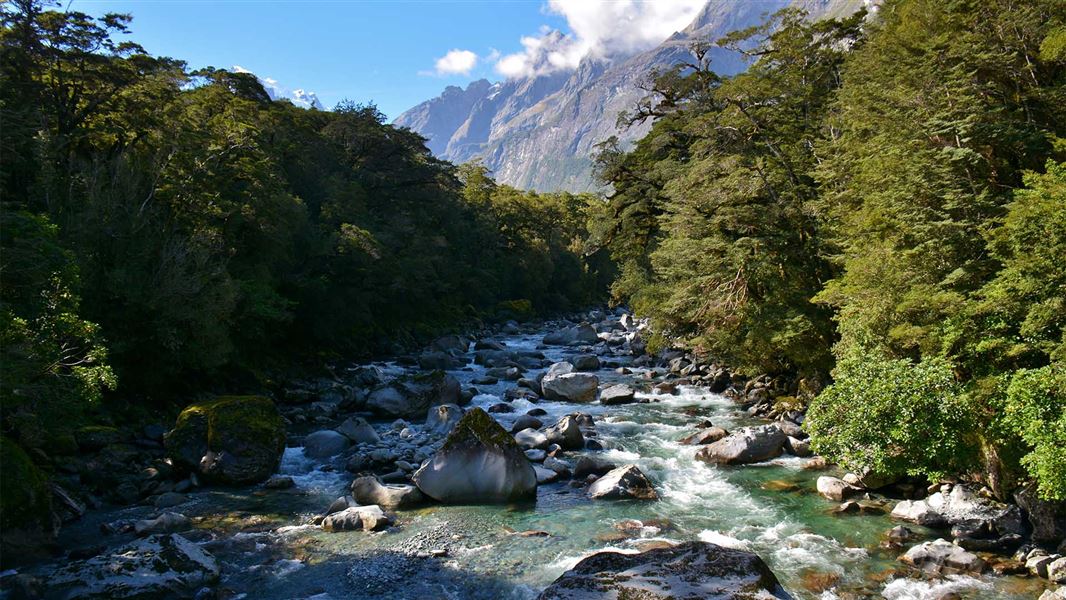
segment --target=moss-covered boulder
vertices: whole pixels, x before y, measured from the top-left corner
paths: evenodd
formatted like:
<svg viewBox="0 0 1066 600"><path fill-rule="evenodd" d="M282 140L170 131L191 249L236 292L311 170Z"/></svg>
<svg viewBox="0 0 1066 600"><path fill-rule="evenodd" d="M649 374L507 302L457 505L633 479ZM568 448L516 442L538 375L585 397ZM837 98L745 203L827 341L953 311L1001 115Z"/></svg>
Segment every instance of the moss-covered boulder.
<svg viewBox="0 0 1066 600"><path fill-rule="evenodd" d="M524 453L510 434L482 409L474 408L466 413L456 424L439 451L413 475L415 483L424 494L441 502L457 504L486 504L510 502L535 498L537 485L536 472Z"/></svg>
<svg viewBox="0 0 1066 600"><path fill-rule="evenodd" d="M274 404L270 399L258 396L225 396L190 405L179 415L175 427L165 437L166 453L176 466L201 474L209 481L226 484L248 484L265 480L276 470L285 446L284 424Z"/></svg>
<svg viewBox="0 0 1066 600"><path fill-rule="evenodd" d="M58 533L59 521L52 513L52 495L47 476L38 468L18 445L6 437L0 437L0 556L5 566L44 556Z"/></svg>

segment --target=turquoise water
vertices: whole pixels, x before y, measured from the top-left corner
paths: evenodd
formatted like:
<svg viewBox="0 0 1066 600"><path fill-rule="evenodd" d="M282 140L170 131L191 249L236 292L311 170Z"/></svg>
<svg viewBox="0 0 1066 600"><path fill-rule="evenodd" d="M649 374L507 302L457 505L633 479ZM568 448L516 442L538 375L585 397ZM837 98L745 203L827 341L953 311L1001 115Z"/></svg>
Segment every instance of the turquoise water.
<svg viewBox="0 0 1066 600"><path fill-rule="evenodd" d="M618 463L635 463L656 484L660 501L590 501L581 489L566 482L540 486L536 503L512 506L431 507L398 513L397 526L380 533L325 533L305 523L344 491L352 477L341 469L305 459L299 447L287 449L281 470L296 477L295 490L214 490L195 494L195 502L178 510L199 517L200 538L223 563L223 585L233 598L531 598L580 559L600 550L635 552L662 543L697 539L756 552L765 559L794 598L833 599L883 597L893 600L937 598L951 590L966 598L1036 598L1041 583L1014 577L926 580L907 571L896 559L899 552L881 549L882 534L895 524L885 515L833 515L835 504L814 493L815 479L826 472L804 470L806 460L788 456L760 465L720 468L693 459L697 448L676 442L704 418L727 429L755 423L725 398L696 387L683 387L676 396L637 395L653 402L611 407L550 402L514 401L515 413L496 415L505 426L534 405L549 412L544 422L577 410L592 414L606 449L601 456ZM473 404L485 407L498 402L509 383L482 387ZM541 336L506 337L509 348L533 350ZM474 365L454 372L465 384L484 373ZM639 380L641 372L625 376L603 370L601 380ZM544 351L552 361L565 357L562 349ZM642 522L621 527L625 519Z"/></svg>

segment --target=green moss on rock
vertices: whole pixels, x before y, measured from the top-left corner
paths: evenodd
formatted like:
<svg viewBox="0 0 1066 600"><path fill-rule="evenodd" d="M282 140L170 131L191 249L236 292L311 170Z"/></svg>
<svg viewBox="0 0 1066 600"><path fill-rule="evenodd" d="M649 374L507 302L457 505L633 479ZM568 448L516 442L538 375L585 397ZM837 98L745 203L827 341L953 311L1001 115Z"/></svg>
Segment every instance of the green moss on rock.
<svg viewBox="0 0 1066 600"><path fill-rule="evenodd" d="M519 448L512 436L490 415L481 408L473 408L465 413L451 431L442 447L442 451L468 445L473 441L478 441L487 446L498 449Z"/></svg>
<svg viewBox="0 0 1066 600"><path fill-rule="evenodd" d="M284 423L271 399L259 396L222 396L211 400L190 405L180 415L173 430L166 435L165 440L168 455L176 465L202 474L218 482L240 484L264 480L276 469L285 445Z"/></svg>
<svg viewBox="0 0 1066 600"><path fill-rule="evenodd" d="M26 453L14 442L6 437L0 437L0 524L5 529L41 525L50 523L51 496L46 475L34 464Z"/></svg>

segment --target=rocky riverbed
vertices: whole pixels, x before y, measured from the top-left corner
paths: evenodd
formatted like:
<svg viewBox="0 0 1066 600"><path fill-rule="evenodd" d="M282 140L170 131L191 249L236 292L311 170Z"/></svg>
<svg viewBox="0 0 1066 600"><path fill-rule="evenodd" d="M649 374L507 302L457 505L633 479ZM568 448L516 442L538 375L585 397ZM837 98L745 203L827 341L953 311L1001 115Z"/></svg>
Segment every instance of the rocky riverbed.
<svg viewBox="0 0 1066 600"><path fill-rule="evenodd" d="M588 598L619 593L629 584L657 597L867 598L910 599L1062 597L1052 580L1066 580L1058 515L1038 515L991 500L970 484L874 481L872 474L845 474L812 454L802 426L802 396L818 383L741 378L677 352L647 356L639 322L626 313L595 311L568 321L502 327L473 336L448 336L417 355L334 370L334 377L291 384L277 399L278 415L260 400L229 396L186 413L164 440L171 459L145 470L145 483L123 493L134 505L93 507L64 525L58 538L63 557L3 573L7 597L192 597L204 599L483 598ZM252 434L223 433L228 421L246 419L253 408ZM284 449L275 453L274 419L285 429Z"/></svg>

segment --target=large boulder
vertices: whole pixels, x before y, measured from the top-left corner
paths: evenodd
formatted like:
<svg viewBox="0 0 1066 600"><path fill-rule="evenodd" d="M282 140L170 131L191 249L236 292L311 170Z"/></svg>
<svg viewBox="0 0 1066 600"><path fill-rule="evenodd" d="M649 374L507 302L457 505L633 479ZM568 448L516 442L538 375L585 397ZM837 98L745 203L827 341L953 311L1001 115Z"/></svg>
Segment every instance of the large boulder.
<svg viewBox="0 0 1066 600"><path fill-rule="evenodd" d="M945 574L968 573L983 573L988 566L983 559L943 539L939 539L923 543L913 547L900 557L901 561L929 573Z"/></svg>
<svg viewBox="0 0 1066 600"><path fill-rule="evenodd" d="M589 496L594 499L625 499L656 500L658 496L652 484L636 465L629 464L613 469L595 481L588 489Z"/></svg>
<svg viewBox="0 0 1066 600"><path fill-rule="evenodd" d="M456 378L440 370L412 376L399 378L391 383L377 388L370 393L367 399L367 408L382 416L412 419L423 418L431 406L447 404L460 404L460 384Z"/></svg>
<svg viewBox="0 0 1066 600"><path fill-rule="evenodd" d="M426 370L440 369L444 370L461 368L464 364L461 360L454 357L450 354L446 352L438 350L430 350L421 354L418 359L419 367Z"/></svg>
<svg viewBox="0 0 1066 600"><path fill-rule="evenodd" d="M635 401L635 391L630 386L623 384L615 384L601 391L600 396L600 403L604 405L614 405L631 403Z"/></svg>
<svg viewBox="0 0 1066 600"><path fill-rule="evenodd" d="M380 438L374 429L366 420L361 417L352 417L345 420L341 425L336 428L336 431L348 438L353 444L375 444L379 442Z"/></svg>
<svg viewBox="0 0 1066 600"><path fill-rule="evenodd" d="M1035 483L1030 483L1016 492L1014 496L1017 505L1024 511L1032 529L1032 538L1036 543L1052 546L1059 545L1066 537L1066 502L1045 500L1039 497Z"/></svg>
<svg viewBox="0 0 1066 600"><path fill-rule="evenodd" d="M328 515L322 521L322 529L330 532L349 531L375 531L383 529L392 523L392 518L388 515L377 505L368 506L353 506Z"/></svg>
<svg viewBox="0 0 1066 600"><path fill-rule="evenodd" d="M549 444L557 444L562 448L566 450L575 450L584 448L585 444L585 440L576 418L572 415L565 415L556 424L546 429L544 434Z"/></svg>
<svg viewBox="0 0 1066 600"><path fill-rule="evenodd" d="M853 486L838 478L827 476L822 476L817 479L816 486L818 493L830 500L841 502L850 498L861 494L863 489Z"/></svg>
<svg viewBox="0 0 1066 600"><path fill-rule="evenodd" d="M600 476L605 474L616 468L617 465L605 459L594 456L587 455L579 457L574 468L573 476L577 479L583 479L590 475Z"/></svg>
<svg viewBox="0 0 1066 600"><path fill-rule="evenodd" d="M136 541L103 555L77 562L69 562L49 575L49 592L58 598L76 598L90 600L159 598L192 598L201 588L217 581L221 570L214 557L195 544L177 534L153 536Z"/></svg>
<svg viewBox="0 0 1066 600"><path fill-rule="evenodd" d="M630 598L644 600L764 600L789 598L767 565L756 554L703 542L689 542L665 548L658 548L637 554L624 554L616 552L600 552L586 558L558 578L539 596L539 600L577 600Z"/></svg>
<svg viewBox="0 0 1066 600"><path fill-rule="evenodd" d="M595 354L582 354L571 357L570 361L573 365L575 370L584 372L597 371L600 367L600 360Z"/></svg>
<svg viewBox="0 0 1066 600"><path fill-rule="evenodd" d="M314 458L327 458L339 454L348 448L351 442L349 438L334 430L319 430L308 435L303 439L304 444L303 451L306 456Z"/></svg>
<svg viewBox="0 0 1066 600"><path fill-rule="evenodd" d="M190 405L181 412L174 427L165 437L166 454L178 468L201 474L206 480L226 484L246 484L264 481L276 470L285 447L285 433L284 424L273 402L268 398L257 396L225 396Z"/></svg>
<svg viewBox="0 0 1066 600"><path fill-rule="evenodd" d="M754 463L771 459L780 455L787 440L787 436L778 428L774 425L758 426L739 429L726 437L703 447L696 453L696 458L705 462L717 464L734 465Z"/></svg>
<svg viewBox="0 0 1066 600"><path fill-rule="evenodd" d="M713 443L725 438L729 435L728 431L720 427L711 426L699 430L694 433L684 437L679 442L685 445L705 445Z"/></svg>
<svg viewBox="0 0 1066 600"><path fill-rule="evenodd" d="M1025 526L1021 511L1016 505L1009 505L987 498L979 497L962 484L952 486L950 490L936 492L923 500L913 501L903 501L897 504L891 514L895 518L931 527L952 526L952 536L958 538L985 538L999 536L1019 536L1025 533Z"/></svg>
<svg viewBox="0 0 1066 600"><path fill-rule="evenodd" d="M572 364L568 362L560 362L552 365L545 375L541 383L545 398L552 400L559 400L573 402L591 402L595 400L599 382L598 377L592 374L575 372Z"/></svg>
<svg viewBox="0 0 1066 600"><path fill-rule="evenodd" d="M901 520L918 524L926 527L937 528L946 526L947 522L944 517L930 507L925 500L904 500L896 504L891 513L891 517Z"/></svg>
<svg viewBox="0 0 1066 600"><path fill-rule="evenodd" d="M417 487L404 484L383 484L374 476L364 476L354 480L351 486L352 497L361 505L377 505L387 509L409 509L425 503L425 498Z"/></svg>
<svg viewBox="0 0 1066 600"><path fill-rule="evenodd" d="M414 474L414 482L424 494L443 503L466 504L502 503L535 498L537 481L533 467L513 437L487 413L478 407L466 413L455 426L438 452Z"/></svg>
<svg viewBox="0 0 1066 600"><path fill-rule="evenodd" d="M549 444L548 437L542 432L532 428L526 428L515 434L514 438L519 447L524 450L537 449L546 449Z"/></svg>
<svg viewBox="0 0 1066 600"><path fill-rule="evenodd" d="M588 323L584 323L545 335L542 342L547 345L559 345L594 344L599 341L598 335L594 328Z"/></svg>

